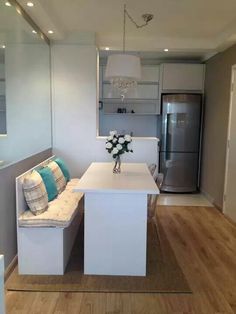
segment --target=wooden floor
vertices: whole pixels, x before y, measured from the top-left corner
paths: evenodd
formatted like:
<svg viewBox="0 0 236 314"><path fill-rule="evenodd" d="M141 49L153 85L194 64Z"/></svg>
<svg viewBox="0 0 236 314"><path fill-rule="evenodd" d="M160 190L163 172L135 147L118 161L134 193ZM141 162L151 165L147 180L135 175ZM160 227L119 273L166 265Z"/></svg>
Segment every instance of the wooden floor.
<svg viewBox="0 0 236 314"><path fill-rule="evenodd" d="M193 295L173 294L157 294L103 293L50 293L20 292L6 292L6 298L7 314L17 313L56 313L85 314L89 313L106 314L130 313L135 314L147 314L155 313L165 314L170 313L221 314L236 313L236 226L230 222L220 213L216 209L209 207L190 207L164 206L158 208L158 220L164 228L173 250L193 292Z"/></svg>

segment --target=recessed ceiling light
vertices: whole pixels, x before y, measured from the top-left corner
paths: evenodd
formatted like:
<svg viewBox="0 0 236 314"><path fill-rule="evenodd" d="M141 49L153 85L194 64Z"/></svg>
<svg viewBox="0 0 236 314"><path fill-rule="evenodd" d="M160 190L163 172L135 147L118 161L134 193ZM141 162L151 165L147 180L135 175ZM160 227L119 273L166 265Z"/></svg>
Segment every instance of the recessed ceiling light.
<svg viewBox="0 0 236 314"><path fill-rule="evenodd" d="M5 45L1 45L1 48L5 49L7 47Z"/></svg>
<svg viewBox="0 0 236 314"><path fill-rule="evenodd" d="M170 50L167 48L165 48L164 51L167 52Z"/></svg>
<svg viewBox="0 0 236 314"><path fill-rule="evenodd" d="M105 47L105 50L110 50L110 48L109 47Z"/></svg>
<svg viewBox="0 0 236 314"><path fill-rule="evenodd" d="M7 1L6 0L5 5L10 7L11 5L11 3Z"/></svg>
<svg viewBox="0 0 236 314"><path fill-rule="evenodd" d="M53 34L55 32L51 30L48 31L49 34Z"/></svg>
<svg viewBox="0 0 236 314"><path fill-rule="evenodd" d="M22 13L20 8L16 8L17 13L21 15Z"/></svg>
<svg viewBox="0 0 236 314"><path fill-rule="evenodd" d="M38 33L34 30L32 30L32 33L36 34Z"/></svg>
<svg viewBox="0 0 236 314"><path fill-rule="evenodd" d="M27 2L27 6L29 7L33 7L34 5L34 3L32 2Z"/></svg>

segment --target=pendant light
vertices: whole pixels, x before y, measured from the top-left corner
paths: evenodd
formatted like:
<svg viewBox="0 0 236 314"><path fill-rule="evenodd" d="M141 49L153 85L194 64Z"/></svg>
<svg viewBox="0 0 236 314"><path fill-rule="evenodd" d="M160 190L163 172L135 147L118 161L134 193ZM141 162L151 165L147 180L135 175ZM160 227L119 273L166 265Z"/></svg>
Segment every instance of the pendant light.
<svg viewBox="0 0 236 314"><path fill-rule="evenodd" d="M124 4L123 19L123 53L117 54L113 54L108 57L107 65L106 69L105 76L111 83L114 88L118 90L122 99L124 99L125 95L129 89L135 87L137 83L137 81L141 79L141 66L140 57L132 54L128 54L125 52L126 28L126 15L134 25L138 28L143 27L147 25L149 21L153 19L153 14L143 14L142 17L145 23L140 25L138 25L130 15L127 10Z"/></svg>

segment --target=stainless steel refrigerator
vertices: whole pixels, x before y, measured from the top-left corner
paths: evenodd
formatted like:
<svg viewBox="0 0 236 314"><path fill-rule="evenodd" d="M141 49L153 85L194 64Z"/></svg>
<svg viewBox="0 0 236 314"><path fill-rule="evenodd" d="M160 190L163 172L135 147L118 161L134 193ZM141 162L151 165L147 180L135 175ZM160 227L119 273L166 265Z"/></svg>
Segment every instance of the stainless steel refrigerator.
<svg viewBox="0 0 236 314"><path fill-rule="evenodd" d="M161 137L160 162L160 170L164 175L164 180L161 190L167 192L192 192L197 191L199 184L199 174L200 146L201 134L202 98L200 94L162 94L162 114Z"/></svg>

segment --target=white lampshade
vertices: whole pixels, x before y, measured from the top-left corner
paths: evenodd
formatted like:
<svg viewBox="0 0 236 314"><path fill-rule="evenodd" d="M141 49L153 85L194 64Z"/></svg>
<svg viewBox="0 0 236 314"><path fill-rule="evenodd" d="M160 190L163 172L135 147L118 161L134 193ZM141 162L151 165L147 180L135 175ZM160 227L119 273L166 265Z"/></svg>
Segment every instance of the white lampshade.
<svg viewBox="0 0 236 314"><path fill-rule="evenodd" d="M109 56L108 59L105 75L106 79L122 78L126 78L136 80L140 80L141 78L141 67L140 58L134 55L124 54L115 54Z"/></svg>

